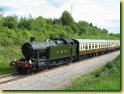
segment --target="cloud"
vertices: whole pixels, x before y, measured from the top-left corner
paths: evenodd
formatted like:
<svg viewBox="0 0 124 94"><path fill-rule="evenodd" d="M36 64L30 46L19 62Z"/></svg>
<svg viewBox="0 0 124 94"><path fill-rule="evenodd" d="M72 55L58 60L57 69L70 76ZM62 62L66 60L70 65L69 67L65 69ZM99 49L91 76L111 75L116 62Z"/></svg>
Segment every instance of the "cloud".
<svg viewBox="0 0 124 94"><path fill-rule="evenodd" d="M88 21L88 22L92 23L98 27L103 28L105 28L109 30L109 32L118 33L120 32L120 1L118 0L1 0L0 5L0 7L5 7L5 15L12 15L23 16L28 17L30 13L33 17L35 17L42 16L46 18L59 18L64 10L68 10L71 14L71 6L73 6L72 15L75 21L77 22L80 20ZM114 30L115 26L117 31Z"/></svg>

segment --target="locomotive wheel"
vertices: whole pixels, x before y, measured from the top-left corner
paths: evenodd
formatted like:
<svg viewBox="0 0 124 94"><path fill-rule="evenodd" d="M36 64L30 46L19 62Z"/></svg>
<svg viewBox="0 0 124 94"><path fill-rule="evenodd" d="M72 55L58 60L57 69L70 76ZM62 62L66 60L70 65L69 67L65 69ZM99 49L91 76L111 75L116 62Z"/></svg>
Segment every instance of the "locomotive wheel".
<svg viewBox="0 0 124 94"><path fill-rule="evenodd" d="M67 61L66 65L67 64L68 65L72 63L72 58L68 58Z"/></svg>
<svg viewBox="0 0 124 94"><path fill-rule="evenodd" d="M39 66L34 66L33 68L33 72L37 72L39 70Z"/></svg>
<svg viewBox="0 0 124 94"><path fill-rule="evenodd" d="M30 74L31 73L31 69L26 69L26 74Z"/></svg>
<svg viewBox="0 0 124 94"><path fill-rule="evenodd" d="M69 65L70 60L68 59L70 58L66 58L65 62L67 62L64 64Z"/></svg>

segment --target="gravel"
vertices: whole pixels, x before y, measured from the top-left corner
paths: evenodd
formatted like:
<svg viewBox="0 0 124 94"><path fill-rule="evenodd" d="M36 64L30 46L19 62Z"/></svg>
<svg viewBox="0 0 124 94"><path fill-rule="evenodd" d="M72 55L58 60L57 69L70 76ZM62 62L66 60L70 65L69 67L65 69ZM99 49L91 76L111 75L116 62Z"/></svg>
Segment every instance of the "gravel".
<svg viewBox="0 0 124 94"><path fill-rule="evenodd" d="M41 73L21 79L4 84L0 85L0 90L56 90L61 89L66 85L68 85L71 81L72 79L76 79L75 78L85 74L94 70L101 66L102 66L108 62L111 61L117 57L120 53L120 51L115 51L117 52L114 52L107 54L92 58L85 60L83 60L77 63L74 63L68 66L64 66L57 68L56 68L52 70Z"/></svg>

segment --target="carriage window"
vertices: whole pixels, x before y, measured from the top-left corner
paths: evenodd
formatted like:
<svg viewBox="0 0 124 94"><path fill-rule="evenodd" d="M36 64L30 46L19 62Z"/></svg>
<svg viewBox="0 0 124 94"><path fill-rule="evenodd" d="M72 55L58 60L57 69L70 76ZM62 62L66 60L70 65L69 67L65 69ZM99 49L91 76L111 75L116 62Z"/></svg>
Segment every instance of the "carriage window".
<svg viewBox="0 0 124 94"><path fill-rule="evenodd" d="M91 44L89 44L89 49L91 49Z"/></svg>
<svg viewBox="0 0 124 94"><path fill-rule="evenodd" d="M85 49L88 49L88 45L86 43L85 45Z"/></svg>
<svg viewBox="0 0 124 94"><path fill-rule="evenodd" d="M92 44L92 49L94 49L94 44Z"/></svg>
<svg viewBox="0 0 124 94"><path fill-rule="evenodd" d="M113 41L112 46L114 46L114 42Z"/></svg>
<svg viewBox="0 0 124 94"><path fill-rule="evenodd" d="M97 48L97 44L95 44L95 48Z"/></svg>

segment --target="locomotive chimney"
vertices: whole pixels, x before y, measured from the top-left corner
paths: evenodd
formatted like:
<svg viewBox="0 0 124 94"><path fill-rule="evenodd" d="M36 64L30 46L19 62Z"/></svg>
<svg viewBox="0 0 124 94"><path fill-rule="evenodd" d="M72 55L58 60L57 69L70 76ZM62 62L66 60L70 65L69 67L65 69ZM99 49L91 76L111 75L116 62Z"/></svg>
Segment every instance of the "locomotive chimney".
<svg viewBox="0 0 124 94"><path fill-rule="evenodd" d="M35 37L30 37L30 42L35 42Z"/></svg>

